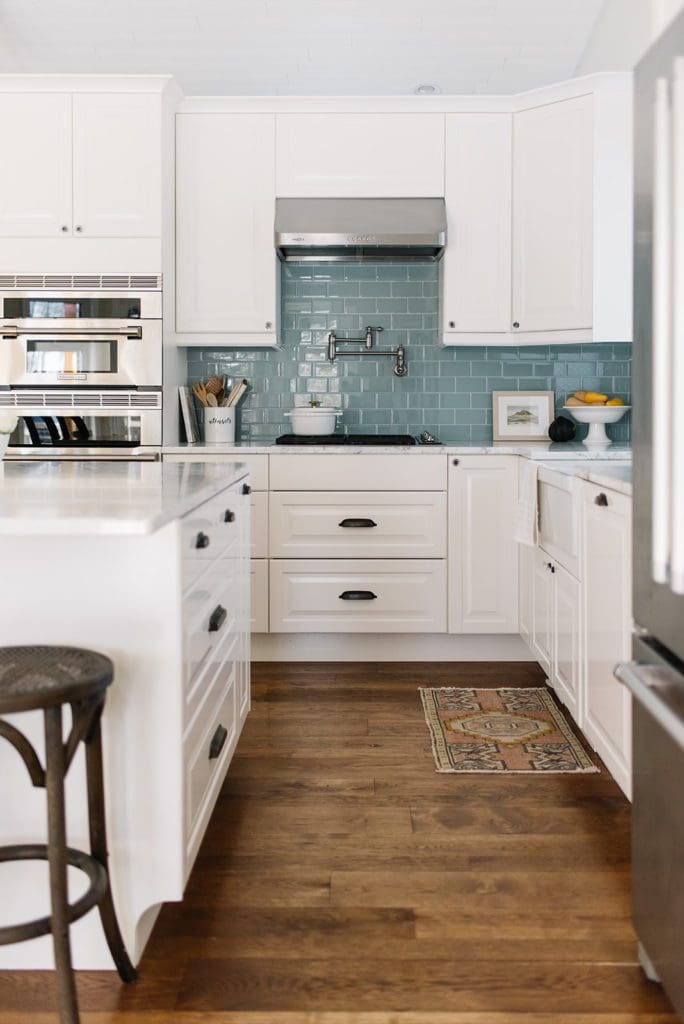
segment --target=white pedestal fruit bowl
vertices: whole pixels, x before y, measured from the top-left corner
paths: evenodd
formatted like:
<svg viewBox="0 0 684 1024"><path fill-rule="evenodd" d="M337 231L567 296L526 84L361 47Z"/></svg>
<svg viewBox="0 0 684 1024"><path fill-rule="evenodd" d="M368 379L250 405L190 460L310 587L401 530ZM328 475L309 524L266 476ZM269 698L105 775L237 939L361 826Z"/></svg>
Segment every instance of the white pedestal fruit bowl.
<svg viewBox="0 0 684 1024"><path fill-rule="evenodd" d="M631 407L627 405L592 405L588 404L584 406L563 406L564 411L571 414L578 423L589 424L588 434L584 440L584 444L597 447L605 447L612 443L606 432L606 424L612 424L618 422Z"/></svg>

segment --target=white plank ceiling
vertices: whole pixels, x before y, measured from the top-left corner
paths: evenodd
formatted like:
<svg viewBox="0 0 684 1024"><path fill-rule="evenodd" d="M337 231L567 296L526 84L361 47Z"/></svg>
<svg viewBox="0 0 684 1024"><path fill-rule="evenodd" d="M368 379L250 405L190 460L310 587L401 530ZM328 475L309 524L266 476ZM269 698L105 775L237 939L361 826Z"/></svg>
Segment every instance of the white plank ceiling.
<svg viewBox="0 0 684 1024"><path fill-rule="evenodd" d="M292 94L410 94L419 83L436 84L443 93L512 93L573 76L604 0L59 0L0 0L0 68L3 72L50 73L174 73L187 95Z"/></svg>

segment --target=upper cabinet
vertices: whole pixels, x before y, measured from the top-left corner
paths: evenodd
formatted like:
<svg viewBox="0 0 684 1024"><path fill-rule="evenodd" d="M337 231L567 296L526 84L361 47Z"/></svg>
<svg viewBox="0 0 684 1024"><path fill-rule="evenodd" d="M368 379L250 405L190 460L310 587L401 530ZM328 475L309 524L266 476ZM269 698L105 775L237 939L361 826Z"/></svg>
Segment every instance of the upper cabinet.
<svg viewBox="0 0 684 1024"><path fill-rule="evenodd" d="M49 238L62 237L121 238L158 237L161 233L162 206L161 201L162 159L160 95L127 93L1 92L0 97L0 122L3 138L16 140L11 157L0 162L0 238Z"/></svg>
<svg viewBox="0 0 684 1024"><path fill-rule="evenodd" d="M523 332L562 330L590 330L593 323L592 290L592 248L593 201L592 144L593 127L592 96L586 96L533 108L514 115L513 167L513 330Z"/></svg>
<svg viewBox="0 0 684 1024"><path fill-rule="evenodd" d="M520 96L513 114L452 114L446 118L446 194L448 214L448 243L443 265L442 331L444 345L505 345L632 341L632 85L630 75L604 75L578 83L572 96L569 86L535 93L538 102L532 107Z"/></svg>
<svg viewBox="0 0 684 1024"><path fill-rule="evenodd" d="M277 115L276 195L284 197L431 197L444 195L444 115L423 113L303 113Z"/></svg>
<svg viewBox="0 0 684 1024"><path fill-rule="evenodd" d="M73 95L73 229L76 233L96 237L155 237L161 234L162 139L159 97L153 94L107 94L86 93Z"/></svg>
<svg viewBox="0 0 684 1024"><path fill-rule="evenodd" d="M236 345L274 345L276 340L277 281L273 230L275 201L274 175L275 151L273 114L188 113L177 116L176 143L176 338L179 345L231 344Z"/></svg>
<svg viewBox="0 0 684 1024"><path fill-rule="evenodd" d="M511 224L512 182L511 174L512 114L449 114L446 119L446 172L445 189L448 224L448 243L443 259L443 287L442 306L445 329L448 333L509 332L511 323Z"/></svg>
<svg viewBox="0 0 684 1024"><path fill-rule="evenodd" d="M72 100L70 94L50 93L0 93L0 123L5 141L13 140L11 159L8 152L0 163L0 237L54 237L71 232L72 224Z"/></svg>

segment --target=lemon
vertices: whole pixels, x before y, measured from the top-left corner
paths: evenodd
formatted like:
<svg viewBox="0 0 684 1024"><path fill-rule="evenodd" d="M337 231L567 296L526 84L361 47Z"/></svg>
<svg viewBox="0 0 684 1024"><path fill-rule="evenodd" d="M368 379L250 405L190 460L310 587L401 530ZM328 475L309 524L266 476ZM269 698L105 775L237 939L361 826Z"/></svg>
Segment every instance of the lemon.
<svg viewBox="0 0 684 1024"><path fill-rule="evenodd" d="M606 405L611 406L624 406L625 404L624 400L619 397L613 397L606 402Z"/></svg>

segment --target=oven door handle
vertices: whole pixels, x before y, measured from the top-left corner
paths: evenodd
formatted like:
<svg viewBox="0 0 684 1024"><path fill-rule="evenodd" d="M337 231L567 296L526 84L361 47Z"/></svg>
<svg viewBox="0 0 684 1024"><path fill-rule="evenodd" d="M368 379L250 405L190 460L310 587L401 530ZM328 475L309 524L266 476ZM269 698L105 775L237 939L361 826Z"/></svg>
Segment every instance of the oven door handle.
<svg viewBox="0 0 684 1024"><path fill-rule="evenodd" d="M3 338L16 339L22 337L29 337L46 335L61 338L65 337L75 339L93 337L121 337L131 339L142 339L142 325L132 325L120 328L52 328L34 327L21 329L14 325L5 325L0 330Z"/></svg>
<svg viewBox="0 0 684 1024"><path fill-rule="evenodd" d="M675 681L675 673L665 668L638 662L629 662L616 665L615 674L617 679L624 684L633 696L680 748L684 749L684 710L680 697L677 701L681 684Z"/></svg>

